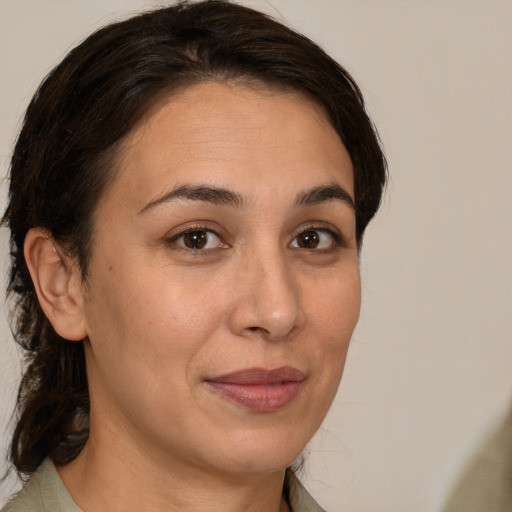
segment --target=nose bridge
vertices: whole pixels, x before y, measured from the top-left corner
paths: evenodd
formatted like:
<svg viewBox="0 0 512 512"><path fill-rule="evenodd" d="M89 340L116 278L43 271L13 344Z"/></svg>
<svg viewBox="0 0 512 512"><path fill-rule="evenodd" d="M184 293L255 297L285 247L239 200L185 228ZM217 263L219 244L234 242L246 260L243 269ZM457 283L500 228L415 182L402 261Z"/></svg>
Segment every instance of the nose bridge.
<svg viewBox="0 0 512 512"><path fill-rule="evenodd" d="M245 255L240 275L240 284L243 291L237 301L236 310L238 331L263 333L268 339L277 340L286 338L298 325L301 311L298 284L294 277L294 273L283 251L275 244L262 244L256 249L249 251Z"/></svg>

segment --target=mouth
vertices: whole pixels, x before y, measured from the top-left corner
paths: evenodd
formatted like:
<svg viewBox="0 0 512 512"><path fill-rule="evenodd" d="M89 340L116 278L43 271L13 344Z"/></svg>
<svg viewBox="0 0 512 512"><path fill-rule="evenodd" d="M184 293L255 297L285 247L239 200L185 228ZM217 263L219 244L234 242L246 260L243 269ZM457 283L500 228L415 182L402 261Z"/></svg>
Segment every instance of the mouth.
<svg viewBox="0 0 512 512"><path fill-rule="evenodd" d="M287 366L270 370L262 368L250 368L208 379L204 382L214 391L244 407L259 412L271 412L281 409L294 400L301 390L305 377L301 371L295 368Z"/></svg>

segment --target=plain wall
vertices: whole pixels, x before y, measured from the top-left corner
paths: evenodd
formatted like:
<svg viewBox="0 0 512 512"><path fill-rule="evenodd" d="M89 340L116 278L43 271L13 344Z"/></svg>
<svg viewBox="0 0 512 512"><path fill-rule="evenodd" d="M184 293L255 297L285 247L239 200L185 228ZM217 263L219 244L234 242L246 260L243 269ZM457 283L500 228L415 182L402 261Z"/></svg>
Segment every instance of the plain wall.
<svg viewBox="0 0 512 512"><path fill-rule="evenodd" d="M512 67L510 63L512 4L509 0L250 0L243 2L281 18L321 44L352 73L364 91L370 112L380 132L389 162L391 179L382 210L366 235L361 263L364 289L361 320L352 342L342 384L331 413L307 452L304 482L327 511L437 512L469 460L510 407L512 391L512 168ZM3 177L7 174L9 156L23 112L42 77L77 42L98 26L159 2L136 0L0 0L0 159ZM4 313L0 327L0 432L6 431L21 370ZM0 233L0 263L5 270L8 250L5 228ZM10 485L0 488L0 505L6 500ZM7 446L7 433L0 442L2 460ZM0 196L2 211L5 204L5 183Z"/></svg>

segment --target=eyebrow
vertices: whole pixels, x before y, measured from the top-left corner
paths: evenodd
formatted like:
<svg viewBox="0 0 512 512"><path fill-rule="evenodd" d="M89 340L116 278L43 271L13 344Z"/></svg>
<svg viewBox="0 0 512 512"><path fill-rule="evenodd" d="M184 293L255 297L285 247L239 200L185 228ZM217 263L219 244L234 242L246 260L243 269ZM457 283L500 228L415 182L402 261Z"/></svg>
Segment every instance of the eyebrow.
<svg viewBox="0 0 512 512"><path fill-rule="evenodd" d="M195 201L202 201L220 205L231 206L239 209L243 207L245 203L243 196L238 193L225 188L205 185L191 185L185 184L179 186L149 202L138 214L142 214L159 205L170 202L177 199L183 199ZM293 205L296 207L310 206L331 200L339 200L346 204L355 210L355 205L353 199L347 191L337 184L331 183L303 191L297 195Z"/></svg>
<svg viewBox="0 0 512 512"><path fill-rule="evenodd" d="M336 183L332 183L325 185L319 186L299 193L296 198L295 202L295 206L308 206L317 204L331 200L338 200L343 202L349 206L354 210L356 209L354 201L348 192Z"/></svg>
<svg viewBox="0 0 512 512"><path fill-rule="evenodd" d="M158 205L172 201L176 199L182 199L208 202L214 204L232 206L240 209L244 204L243 197L239 194L225 188L203 185L187 185L185 184L177 187L149 202L139 213L142 214Z"/></svg>

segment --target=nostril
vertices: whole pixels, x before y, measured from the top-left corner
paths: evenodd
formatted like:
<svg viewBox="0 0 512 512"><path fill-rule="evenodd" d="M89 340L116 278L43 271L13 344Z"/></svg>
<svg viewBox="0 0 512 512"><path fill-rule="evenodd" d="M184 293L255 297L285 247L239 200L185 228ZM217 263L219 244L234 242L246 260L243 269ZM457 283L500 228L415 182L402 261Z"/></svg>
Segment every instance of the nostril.
<svg viewBox="0 0 512 512"><path fill-rule="evenodd" d="M258 332L260 331L268 335L269 333L270 335L270 331L264 328L255 326L253 327L249 327L248 330L252 332Z"/></svg>

